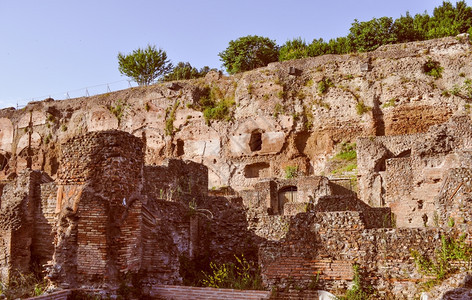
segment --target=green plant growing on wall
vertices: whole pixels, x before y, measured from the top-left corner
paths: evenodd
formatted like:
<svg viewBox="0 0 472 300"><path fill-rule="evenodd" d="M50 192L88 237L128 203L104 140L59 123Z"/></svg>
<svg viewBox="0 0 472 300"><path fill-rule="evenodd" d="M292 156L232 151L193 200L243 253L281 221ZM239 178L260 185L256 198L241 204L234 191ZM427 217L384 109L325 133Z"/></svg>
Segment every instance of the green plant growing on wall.
<svg viewBox="0 0 472 300"><path fill-rule="evenodd" d="M471 105L469 103L465 103L467 104L464 104L464 108L467 114L470 114L471 109Z"/></svg>
<svg viewBox="0 0 472 300"><path fill-rule="evenodd" d="M323 78L322 80L318 82L317 87L318 94L321 95L327 93L327 92L329 88L334 86L333 82L328 78Z"/></svg>
<svg viewBox="0 0 472 300"><path fill-rule="evenodd" d="M274 107L273 117L274 116L276 118L281 114L284 112L284 108L283 107L280 103L276 103Z"/></svg>
<svg viewBox="0 0 472 300"><path fill-rule="evenodd" d="M448 222L448 226L452 228L453 227L455 226L455 219L453 217L449 217Z"/></svg>
<svg viewBox="0 0 472 300"><path fill-rule="evenodd" d="M244 289L251 290L259 290L263 289L262 285L262 281L259 268L255 264L254 262L248 262L244 256L244 255L239 256L235 255L235 262L219 264L212 262L210 264L210 273L203 272L202 285L207 287L222 288Z"/></svg>
<svg viewBox="0 0 472 300"><path fill-rule="evenodd" d="M352 143L342 142L340 151L332 158L332 162L334 163L336 167L331 173L334 174L342 174L346 172L350 172L357 168L357 160L356 143Z"/></svg>
<svg viewBox="0 0 472 300"><path fill-rule="evenodd" d="M424 73L437 79L442 77L442 73L443 69L438 61L433 60L431 57L428 57L428 60L424 63L423 68Z"/></svg>
<svg viewBox="0 0 472 300"><path fill-rule="evenodd" d="M254 86L251 84L249 84L247 88L247 91L249 95L252 95L254 90Z"/></svg>
<svg viewBox="0 0 472 300"><path fill-rule="evenodd" d="M303 106L304 119L305 123L304 122L305 127L307 130L311 130L313 128L314 120L314 116L312 111L309 107Z"/></svg>
<svg viewBox="0 0 472 300"><path fill-rule="evenodd" d="M458 262L466 266L469 271L471 269L472 255L472 247L466 243L466 234L463 234L456 239L450 236L441 235L440 245L435 250L434 257L429 257L414 249L410 249L410 253L416 264L419 271L426 276L435 276L434 282L436 283L440 282L448 276L458 271L458 266L452 262Z"/></svg>
<svg viewBox="0 0 472 300"><path fill-rule="evenodd" d="M11 277L8 284L0 283L0 294L4 296L7 299L20 299L39 296L45 293L48 285L48 281L40 276L36 274L32 273L25 274L21 273L17 273Z"/></svg>
<svg viewBox="0 0 472 300"><path fill-rule="evenodd" d="M171 136L174 134L175 129L173 125L176 116L175 116L177 108L179 107L180 101L176 100L173 105L171 109L169 106L166 110L166 119L165 134Z"/></svg>
<svg viewBox="0 0 472 300"><path fill-rule="evenodd" d="M53 115L49 113L47 115L47 121L53 123L55 122L55 118L54 115Z"/></svg>
<svg viewBox="0 0 472 300"><path fill-rule="evenodd" d="M124 116L126 108L128 107L127 105L123 103L122 99L119 99L114 105L110 105L108 108L111 113L117 118L118 122L118 126L120 125L121 121Z"/></svg>
<svg viewBox="0 0 472 300"><path fill-rule="evenodd" d="M365 105L363 101L359 100L357 104L356 105L356 111L358 115L363 115L363 114L368 112L372 110L372 107Z"/></svg>
<svg viewBox="0 0 472 300"><path fill-rule="evenodd" d="M285 173L285 177L288 179L294 178L298 176L298 166L286 166L284 169Z"/></svg>
<svg viewBox="0 0 472 300"><path fill-rule="evenodd" d="M50 132L46 137L45 135L43 142L44 140L44 144L49 144L49 143L52 139L52 135Z"/></svg>
<svg viewBox="0 0 472 300"><path fill-rule="evenodd" d="M234 97L234 93L228 96L217 86L205 86L203 90L202 89L202 94L198 102L200 110L202 111L207 125L210 125L211 120L228 121L232 120L233 112L232 108L235 104Z"/></svg>
<svg viewBox="0 0 472 300"><path fill-rule="evenodd" d="M304 86L308 87L312 87L314 84L314 83L313 79L311 79L307 80L304 84Z"/></svg>
<svg viewBox="0 0 472 300"><path fill-rule="evenodd" d="M364 281L361 275L360 267L358 264L354 264L352 268L353 268L353 280L351 288L346 292L345 296L337 297L338 300L359 300L378 299L377 295L375 295L375 292L372 287L364 287Z"/></svg>
<svg viewBox="0 0 472 300"><path fill-rule="evenodd" d="M277 93L277 97L280 99L284 99L284 98L286 94L284 90L282 89L283 90L279 90Z"/></svg>
<svg viewBox="0 0 472 300"><path fill-rule="evenodd" d="M386 102L382 105L382 108L395 107L396 105L396 99L394 98L392 98Z"/></svg>

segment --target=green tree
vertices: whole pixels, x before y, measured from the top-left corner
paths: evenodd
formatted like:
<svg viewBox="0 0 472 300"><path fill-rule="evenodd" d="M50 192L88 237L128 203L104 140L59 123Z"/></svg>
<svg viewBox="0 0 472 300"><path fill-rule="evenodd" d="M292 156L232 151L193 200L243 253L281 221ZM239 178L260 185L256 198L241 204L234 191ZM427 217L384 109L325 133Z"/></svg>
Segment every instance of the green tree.
<svg viewBox="0 0 472 300"><path fill-rule="evenodd" d="M131 78L139 84L137 85L149 85L157 78L168 73L172 69L172 65L168 59L166 52L161 49L157 50L155 46L148 45L147 47L143 49L139 48L131 53L126 55L121 53L118 54L119 72Z"/></svg>
<svg viewBox="0 0 472 300"><path fill-rule="evenodd" d="M350 32L348 36L351 40L356 50L362 52L372 51L378 48L379 46L396 42L396 38L393 29L393 19L389 17L382 17L378 19L376 17L369 21L364 22L360 22L356 19L350 28Z"/></svg>
<svg viewBox="0 0 472 300"><path fill-rule="evenodd" d="M254 35L254 36L249 35L229 42L229 46L223 51L218 54L224 66L229 74L233 74L250 70L261 67L263 67L272 62L278 61L278 47L274 41L267 38Z"/></svg>
<svg viewBox="0 0 472 300"><path fill-rule="evenodd" d="M308 51L308 47L305 41L303 40L299 37L300 38L294 38L293 40L289 40L280 48L279 53L279 61L282 61L294 59L304 58L309 56Z"/></svg>
<svg viewBox="0 0 472 300"><path fill-rule="evenodd" d="M309 48L308 52L310 57L315 57L321 55L328 54L329 52L329 48L327 43L321 38L319 39L314 39L310 45L309 44Z"/></svg>
<svg viewBox="0 0 472 300"><path fill-rule="evenodd" d="M426 14L422 15L417 14L414 18L407 12L405 16L401 16L400 18L396 19L393 25L393 31L396 38L396 42L401 43L420 40L424 40L426 31L427 25L429 21L429 15Z"/></svg>
<svg viewBox="0 0 472 300"><path fill-rule="evenodd" d="M427 38L431 39L434 38L438 38L448 36L453 36L458 34L467 32L470 27L472 27L472 8L468 6L465 1L458 1L455 6L449 2L443 1L442 5L434 9L432 18L430 20L429 25L429 29L427 33Z"/></svg>
<svg viewBox="0 0 472 300"><path fill-rule="evenodd" d="M197 68L190 66L192 65L188 62L179 62L172 70L172 71L164 76L162 80L163 81L183 80L199 78L205 76L210 70L214 70L216 69L211 69L207 66L204 67L199 70Z"/></svg>

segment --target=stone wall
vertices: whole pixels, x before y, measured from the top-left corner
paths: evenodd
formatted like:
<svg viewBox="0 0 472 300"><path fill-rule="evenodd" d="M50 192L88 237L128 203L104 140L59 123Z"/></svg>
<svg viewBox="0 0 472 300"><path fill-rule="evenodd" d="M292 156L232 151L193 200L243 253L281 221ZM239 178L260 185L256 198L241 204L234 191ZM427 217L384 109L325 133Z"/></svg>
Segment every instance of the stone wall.
<svg viewBox="0 0 472 300"><path fill-rule="evenodd" d="M266 242L260 247L259 257L264 283L282 290L287 289L325 289L341 295L347 288L353 277L352 265L358 264L362 273L369 283L386 297L389 293L398 296L413 297L416 291L415 283L422 280L422 275L417 272L415 263L411 257L410 249L415 249L430 255L434 253L435 249L440 242L440 229L432 228L410 229L367 229L360 212L326 212L298 214L292 221L286 238L279 241Z"/></svg>
<svg viewBox="0 0 472 300"><path fill-rule="evenodd" d="M443 225L453 226L462 233L469 233L468 239L472 243L472 238L470 234L472 231L472 220L470 212L472 208L472 170L469 168L453 168L455 169L450 169L438 195L435 199L435 203L438 208L437 213L437 219L438 225Z"/></svg>
<svg viewBox="0 0 472 300"><path fill-rule="evenodd" d="M357 145L358 156L359 198L372 206L385 206L391 208L396 217L396 226L401 227L412 227L437 226L435 220L438 208L433 199L440 193L449 169L458 167L465 168L472 168L470 157L465 150L472 146L472 128L468 116L453 116L447 123L431 127L429 131L423 134L400 136L364 138L359 139Z"/></svg>
<svg viewBox="0 0 472 300"><path fill-rule="evenodd" d="M178 199L185 202L198 201L198 199L206 196L208 192L208 168L201 164L190 161L172 159L164 161L164 164L159 166L144 166L144 193L149 196L156 199L165 199L171 201Z"/></svg>
<svg viewBox="0 0 472 300"><path fill-rule="evenodd" d="M0 274L2 282L7 282L14 276L19 273L29 273L34 267L50 260L53 254L51 245L52 238L47 229L51 229L51 225L45 220L45 216L39 208L42 206L41 195L41 184L52 180L47 175L41 172L28 170L24 170L13 180L4 185L2 191L0 211L0 246L1 250ZM39 232L44 228L47 232Z"/></svg>
<svg viewBox="0 0 472 300"><path fill-rule="evenodd" d="M116 131L106 131L104 132L94 132L81 136L74 137L62 146L62 161L58 174L57 209L58 214L54 261L49 276L63 287L73 287L80 283L92 283L107 280L115 281L125 272L136 272L140 269L141 213L141 194L143 175L143 141L127 133Z"/></svg>

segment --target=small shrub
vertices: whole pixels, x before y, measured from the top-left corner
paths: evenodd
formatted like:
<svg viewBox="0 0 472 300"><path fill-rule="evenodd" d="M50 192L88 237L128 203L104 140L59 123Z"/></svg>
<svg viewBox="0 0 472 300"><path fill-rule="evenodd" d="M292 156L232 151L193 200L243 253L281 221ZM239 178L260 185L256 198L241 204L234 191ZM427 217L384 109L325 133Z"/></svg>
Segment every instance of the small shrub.
<svg viewBox="0 0 472 300"><path fill-rule="evenodd" d="M150 106L148 102L146 102L144 107L147 112L150 110Z"/></svg>
<svg viewBox="0 0 472 300"><path fill-rule="evenodd" d="M308 108L304 106L305 126L305 127L307 130L311 130L313 126L314 120L314 116L311 110L311 109Z"/></svg>
<svg viewBox="0 0 472 300"><path fill-rule="evenodd" d="M67 125L63 124L61 127L61 129L63 132L67 131L68 128Z"/></svg>
<svg viewBox="0 0 472 300"><path fill-rule="evenodd" d="M254 262L248 262L242 254L241 257L235 255L235 263L229 263L217 264L213 262L210 263L210 273L203 272L204 277L202 280L202 285L207 287L222 288L229 288L245 290L263 290L259 267L258 269Z"/></svg>
<svg viewBox="0 0 472 300"><path fill-rule="evenodd" d="M443 67L441 67L439 62L438 61L434 61L431 57L428 57L428 60L424 63L423 68L424 73L437 79L442 77L442 75Z"/></svg>
<svg viewBox="0 0 472 300"><path fill-rule="evenodd" d="M298 167L296 166L286 166L284 170L285 172L285 177L288 179L297 177L298 173Z"/></svg>
<svg viewBox="0 0 472 300"><path fill-rule="evenodd" d="M307 87L310 87L314 85L314 83L313 79L310 79L306 81L304 85Z"/></svg>
<svg viewBox="0 0 472 300"><path fill-rule="evenodd" d="M458 96L460 93L460 87L458 85L454 85L452 89L448 92L451 94L455 96Z"/></svg>
<svg viewBox="0 0 472 300"><path fill-rule="evenodd" d="M249 84L247 88L247 91L249 95L252 95L253 93L254 88L252 84Z"/></svg>
<svg viewBox="0 0 472 300"><path fill-rule="evenodd" d="M455 219L453 217L449 217L448 222L448 226L452 228L453 227L455 226Z"/></svg>
<svg viewBox="0 0 472 300"><path fill-rule="evenodd" d="M127 105L123 104L122 100L120 98L114 105L110 105L109 108L110 112L117 118L118 122L118 126L119 126L124 115L125 111L125 110L127 107Z"/></svg>
<svg viewBox="0 0 472 300"><path fill-rule="evenodd" d="M465 103L467 104L464 104L464 108L467 114L470 114L471 109L471 105L469 103Z"/></svg>
<svg viewBox="0 0 472 300"><path fill-rule="evenodd" d="M396 100L397 99L393 98L383 104L382 107L382 108L395 107L396 105Z"/></svg>
<svg viewBox="0 0 472 300"><path fill-rule="evenodd" d="M472 80L470 79L466 79L464 82L463 88L465 93L465 97L472 99Z"/></svg>
<svg viewBox="0 0 472 300"><path fill-rule="evenodd" d="M296 96L298 99L303 101L306 97L305 93L303 91L299 91Z"/></svg>
<svg viewBox="0 0 472 300"><path fill-rule="evenodd" d="M225 99L220 101L213 107L208 107L203 111L204 117L207 123L208 125L210 121L211 120L222 120L229 121L232 119L232 115L231 108L235 103L233 99Z"/></svg>
<svg viewBox="0 0 472 300"><path fill-rule="evenodd" d="M365 105L363 101L358 101L358 103L356 105L356 111L358 115L363 115L363 114L368 112L372 110L372 108L370 107Z"/></svg>
<svg viewBox="0 0 472 300"><path fill-rule="evenodd" d="M279 99L283 99L285 97L285 93L283 89L277 92L277 96Z"/></svg>
<svg viewBox="0 0 472 300"><path fill-rule="evenodd" d="M324 78L319 82L318 83L317 88L318 94L325 94L328 90L329 88L335 86L329 78Z"/></svg>
<svg viewBox="0 0 472 300"><path fill-rule="evenodd" d="M274 107L274 111L273 116L276 118L282 113L284 112L284 108L283 107L280 103L276 103Z"/></svg>
<svg viewBox="0 0 472 300"><path fill-rule="evenodd" d="M230 96L226 96L226 95L219 87L215 86L211 87L205 86L202 92L202 94L198 102L199 104L199 108L203 113L207 125L209 125L211 120L221 120L230 121L232 118L232 108L235 104L234 98L234 94Z"/></svg>
<svg viewBox="0 0 472 300"><path fill-rule="evenodd" d="M263 96L263 100L267 101L269 99L269 95L268 94L264 94Z"/></svg>
<svg viewBox="0 0 472 300"><path fill-rule="evenodd" d="M52 136L50 132L48 135L44 137L44 144L49 144L50 140L51 142Z"/></svg>
<svg viewBox="0 0 472 300"><path fill-rule="evenodd" d="M175 120L175 113L180 103L177 99L174 104L172 108L167 108L166 113L166 119L165 134L171 136L175 133L174 132L175 128L174 128L173 124Z"/></svg>
<svg viewBox="0 0 472 300"><path fill-rule="evenodd" d="M364 287L363 279L361 275L359 265L355 264L353 266L353 283L351 288L347 291L345 296L337 298L340 300L359 300L378 299L376 296L372 287Z"/></svg>
<svg viewBox="0 0 472 300"><path fill-rule="evenodd" d="M36 297L42 295L46 291L48 284L47 280L42 279L41 276L30 273L29 274L17 273L10 280L9 284L4 284L0 282L0 294L4 295L8 299L19 299L32 297Z"/></svg>
<svg viewBox="0 0 472 300"><path fill-rule="evenodd" d="M47 117L47 121L53 123L55 122L55 118L54 115L53 115L49 113L48 113Z"/></svg>
<svg viewBox="0 0 472 300"><path fill-rule="evenodd" d="M441 244L436 248L434 257L431 258L419 253L417 250L410 249L410 253L416 264L419 271L423 274L429 276L433 276L440 281L444 279L449 275L458 271L456 264L452 264L452 262L462 262L467 264L469 271L472 258L472 247L465 242L466 234L462 234L459 238L455 239L451 237L441 236Z"/></svg>

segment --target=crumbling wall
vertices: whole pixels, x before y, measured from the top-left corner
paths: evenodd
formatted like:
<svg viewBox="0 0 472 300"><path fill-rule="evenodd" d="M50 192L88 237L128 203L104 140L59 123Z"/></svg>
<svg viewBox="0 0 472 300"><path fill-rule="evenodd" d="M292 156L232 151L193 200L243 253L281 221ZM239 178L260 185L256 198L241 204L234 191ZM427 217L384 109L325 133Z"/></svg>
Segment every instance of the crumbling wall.
<svg viewBox="0 0 472 300"><path fill-rule="evenodd" d="M366 228L390 228L394 226L393 221L393 217L391 213L391 209L387 207L371 207L358 199L354 193L350 195L332 195L320 197L318 203L311 208L310 211L319 212L357 212Z"/></svg>
<svg viewBox="0 0 472 300"><path fill-rule="evenodd" d="M390 293L412 297L416 291L415 283L422 280L422 275L418 273L415 263L411 258L410 249L419 249L429 255L433 254L440 241L441 230L436 228L406 229L383 228L367 229L360 212L323 212L298 214L291 222L287 236L282 240L262 243L259 253L259 261L261 266L264 283L277 289L325 289L341 295L348 287L353 277L352 265L358 264L362 273L372 286L385 296Z"/></svg>
<svg viewBox="0 0 472 300"><path fill-rule="evenodd" d="M51 225L42 223L44 215L41 209L41 198L40 185L52 180L47 175L41 172L25 170L18 174L16 178L3 186L0 202L0 244L2 259L0 265L1 282L8 282L12 276L22 273L30 273L34 268L34 264L38 265L46 262L51 259L53 253L50 244L52 242L51 235L47 236L47 229L51 229ZM39 233L40 227L46 230L46 236Z"/></svg>
<svg viewBox="0 0 472 300"><path fill-rule="evenodd" d="M155 166L144 166L144 193L150 197L157 199L165 199L171 201L178 199L185 202L194 201L206 196L208 192L208 168L204 165L189 161L172 159L164 161L163 165Z"/></svg>
<svg viewBox="0 0 472 300"><path fill-rule="evenodd" d="M472 232L472 219L470 214L472 207L472 169L468 168L455 168L449 170L445 180L441 188L440 192L434 200L437 207L437 218L436 222L441 226L447 225L455 227L458 230L463 233L468 233ZM472 243L472 238L469 234L468 238Z"/></svg>
<svg viewBox="0 0 472 300"><path fill-rule="evenodd" d="M84 282L93 283L105 280L114 281L125 272L137 272L140 267L140 242L141 234L140 193L142 188L143 170L143 141L125 132L113 131L95 132L75 137L62 145L62 161L58 176L58 187L56 211L58 215L54 261L49 277L64 287L69 287Z"/></svg>
<svg viewBox="0 0 472 300"><path fill-rule="evenodd" d="M438 209L434 202L434 198L439 194L449 169L460 166L465 167L472 167L469 160L457 153L464 149L470 148L472 144L472 129L468 116L453 116L448 123L431 127L427 133L420 135L366 138L359 139L357 143L360 198L365 202L375 206L386 206L391 208L396 217L396 226L401 227L412 227L435 226L435 215Z"/></svg>
<svg viewBox="0 0 472 300"><path fill-rule="evenodd" d="M152 199L143 207L142 222L142 259L140 272L144 279L144 283L153 283L158 282L162 284L182 284L183 281L180 272L181 267L179 258L183 255L190 256L191 241L190 232L190 217L187 215L188 211L183 203Z"/></svg>

